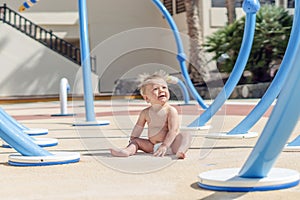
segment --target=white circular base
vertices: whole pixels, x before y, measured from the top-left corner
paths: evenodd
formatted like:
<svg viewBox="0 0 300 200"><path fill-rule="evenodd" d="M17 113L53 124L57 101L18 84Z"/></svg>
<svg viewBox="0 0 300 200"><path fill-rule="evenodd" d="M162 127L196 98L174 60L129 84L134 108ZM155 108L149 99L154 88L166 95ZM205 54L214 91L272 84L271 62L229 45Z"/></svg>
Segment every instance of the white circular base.
<svg viewBox="0 0 300 200"><path fill-rule="evenodd" d="M33 138L33 142L41 147L47 147L56 146L58 144L58 140L54 138ZM3 140L2 147L7 148L11 148L11 146L5 142Z"/></svg>
<svg viewBox="0 0 300 200"><path fill-rule="evenodd" d="M200 187L205 189L218 191L239 192L260 191L275 190L293 187L299 184L299 173L296 171L288 169L275 168L271 169L271 170L268 176L264 178L243 178L238 176L240 169L236 168L231 168L229 169L224 169L214 170L202 173L198 175L199 180L198 184Z"/></svg>
<svg viewBox="0 0 300 200"><path fill-rule="evenodd" d="M286 145L283 150L285 152L293 152L300 151L300 146L294 146L290 145L292 146Z"/></svg>
<svg viewBox="0 0 300 200"><path fill-rule="evenodd" d="M58 140L55 138L34 138L34 142L38 145L42 147L46 147L55 146L58 144Z"/></svg>
<svg viewBox="0 0 300 200"><path fill-rule="evenodd" d="M44 135L48 134L48 129L38 128L31 128L27 130L23 130L23 133L33 136L36 135Z"/></svg>
<svg viewBox="0 0 300 200"><path fill-rule="evenodd" d="M75 126L100 126L109 125L110 123L111 122L107 120L103 120L99 121L98 120L94 121L87 121L77 122L72 125Z"/></svg>
<svg viewBox="0 0 300 200"><path fill-rule="evenodd" d="M180 130L185 131L192 131L207 130L211 128L211 126L209 125L204 125L206 126L192 127L180 127Z"/></svg>
<svg viewBox="0 0 300 200"><path fill-rule="evenodd" d="M248 132L244 134L229 134L224 132L222 133L210 133L204 136L207 138L218 139L240 139L247 138L245 139L254 138L258 136L258 133L254 132Z"/></svg>
<svg viewBox="0 0 300 200"><path fill-rule="evenodd" d="M8 162L10 165L19 166L37 166L50 165L65 164L78 162L80 159L80 153L74 152L49 152L54 155L46 156L22 156L22 155L18 153L9 155Z"/></svg>

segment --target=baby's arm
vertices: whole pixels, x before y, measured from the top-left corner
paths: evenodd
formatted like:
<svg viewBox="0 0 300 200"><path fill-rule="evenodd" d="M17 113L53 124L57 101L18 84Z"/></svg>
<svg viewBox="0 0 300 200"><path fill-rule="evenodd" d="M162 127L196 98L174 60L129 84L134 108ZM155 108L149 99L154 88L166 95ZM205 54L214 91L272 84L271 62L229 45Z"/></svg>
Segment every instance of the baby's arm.
<svg viewBox="0 0 300 200"><path fill-rule="evenodd" d="M131 143L124 149L110 149L113 156L122 157L127 157L132 155L135 154L139 147L138 148L137 144L132 142L133 139L136 138L140 137L141 133L142 133L145 123L145 119L143 111L142 111L132 131L129 143Z"/></svg>
<svg viewBox="0 0 300 200"><path fill-rule="evenodd" d="M168 149L170 147L179 131L179 118L177 110L173 107L170 107L170 109L168 115L168 132L162 144L154 154L154 156L164 156L167 151L167 147Z"/></svg>
<svg viewBox="0 0 300 200"><path fill-rule="evenodd" d="M136 138L140 137L142 133L146 122L145 111L144 109L140 114L138 119L131 133L130 140L133 140L131 139Z"/></svg>

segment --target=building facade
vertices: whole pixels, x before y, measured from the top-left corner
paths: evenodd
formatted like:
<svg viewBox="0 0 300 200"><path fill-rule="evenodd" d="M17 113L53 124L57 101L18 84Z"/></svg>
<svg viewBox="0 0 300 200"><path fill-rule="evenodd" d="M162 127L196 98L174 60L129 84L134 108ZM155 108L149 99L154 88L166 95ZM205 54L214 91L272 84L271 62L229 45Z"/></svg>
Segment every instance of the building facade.
<svg viewBox="0 0 300 200"><path fill-rule="evenodd" d="M99 92L114 92L116 80L123 78L134 78L140 73L146 71L153 71L162 68L171 73L175 73L181 71L176 59L177 53L176 45L172 34L166 21L160 12L153 4L151 0L99 0L97 1L87 0L88 17L89 27L89 35L91 55L94 59L94 64L95 72L99 79L98 86ZM47 1L42 0L21 14L31 21L49 30L52 30L54 34L79 47L79 24L77 0L70 0L66 1L56 0ZM225 0L199 0L200 6L200 21L202 28L203 39L227 23L226 8ZM184 5L184 0L162 0L162 1L173 17L181 33L186 54L188 54L189 48L189 41L187 34L186 15ZM260 0L261 4L269 3L277 5L281 5L288 9L292 14L294 6L294 1L290 0ZM0 0L0 3L6 3L8 7L17 10L24 0ZM237 19L245 14L241 7L243 0L235 0Z"/></svg>

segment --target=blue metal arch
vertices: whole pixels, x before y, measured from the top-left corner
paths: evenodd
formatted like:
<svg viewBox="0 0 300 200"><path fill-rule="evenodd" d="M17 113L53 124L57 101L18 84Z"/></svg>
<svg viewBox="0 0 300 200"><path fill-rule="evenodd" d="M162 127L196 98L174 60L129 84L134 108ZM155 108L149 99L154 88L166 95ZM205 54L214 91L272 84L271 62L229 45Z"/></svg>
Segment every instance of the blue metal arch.
<svg viewBox="0 0 300 200"><path fill-rule="evenodd" d="M246 19L244 31L243 39L239 54L237 60L228 80L227 81L221 91L213 102L205 112L201 115L188 126L190 127L197 127L204 126L211 118L221 107L229 97L233 91L239 80L243 72L248 60L251 51L254 35L255 29L256 13L260 7L259 1L255 0L248 0L243 2L243 9L246 13Z"/></svg>
<svg viewBox="0 0 300 200"><path fill-rule="evenodd" d="M293 59L296 55L296 47L300 45L300 26L299 17L295 14L297 14L297 7L295 7L295 13L291 32L289 42L287 46L286 51L279 69L275 77L265 93L261 99L258 103L248 115L235 127L226 134L230 135L241 134L246 134L264 114L279 94L292 67L292 63Z"/></svg>
<svg viewBox="0 0 300 200"><path fill-rule="evenodd" d="M169 24L171 29L173 32L175 39L177 47L178 55L177 54L177 59L180 65L181 71L185 81L191 93L194 98L202 108L207 109L208 107L205 103L201 97L198 93L193 84L189 76L186 66L185 62L186 60L186 55L185 55L181 39L179 33L178 29L172 17L168 11L162 3L158 0L152 0L153 2L158 8L164 16Z"/></svg>
<svg viewBox="0 0 300 200"><path fill-rule="evenodd" d="M284 147L292 132L294 127L298 121L300 114L300 109L299 105L300 99L300 94L296 88L300 88L300 69L298 66L300 62L300 56L299 58L300 51L299 36L296 44L295 42L295 47L294 52L290 58L291 60L291 69L289 74L289 78L285 80L284 85L285 86L282 90L275 107L262 133L253 150L239 173L239 176L244 177L252 178L259 177L257 178L265 177L271 169L274 163ZM300 17L299 0L295 0L295 23L293 29L297 29L297 35L299 35Z"/></svg>

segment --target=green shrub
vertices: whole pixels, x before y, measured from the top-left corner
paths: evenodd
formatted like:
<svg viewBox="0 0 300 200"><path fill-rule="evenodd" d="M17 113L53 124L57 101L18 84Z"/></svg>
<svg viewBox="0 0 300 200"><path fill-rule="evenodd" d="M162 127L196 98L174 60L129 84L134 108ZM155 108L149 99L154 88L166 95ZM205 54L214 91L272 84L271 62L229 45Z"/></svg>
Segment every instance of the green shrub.
<svg viewBox="0 0 300 200"><path fill-rule="evenodd" d="M246 70L252 71L252 78L248 82L262 82L270 80L269 71L271 64L279 61L283 58L290 34L293 18L284 8L271 5L265 5L261 7L256 16L256 24L254 40L249 59L246 66ZM226 26L220 29L207 38L206 42L204 44L206 51L215 53L214 59L218 61L218 67L221 72L231 72L237 59L242 41L245 22L245 17L243 17L233 22L235 23ZM219 59L225 56L226 54L226 59Z"/></svg>

